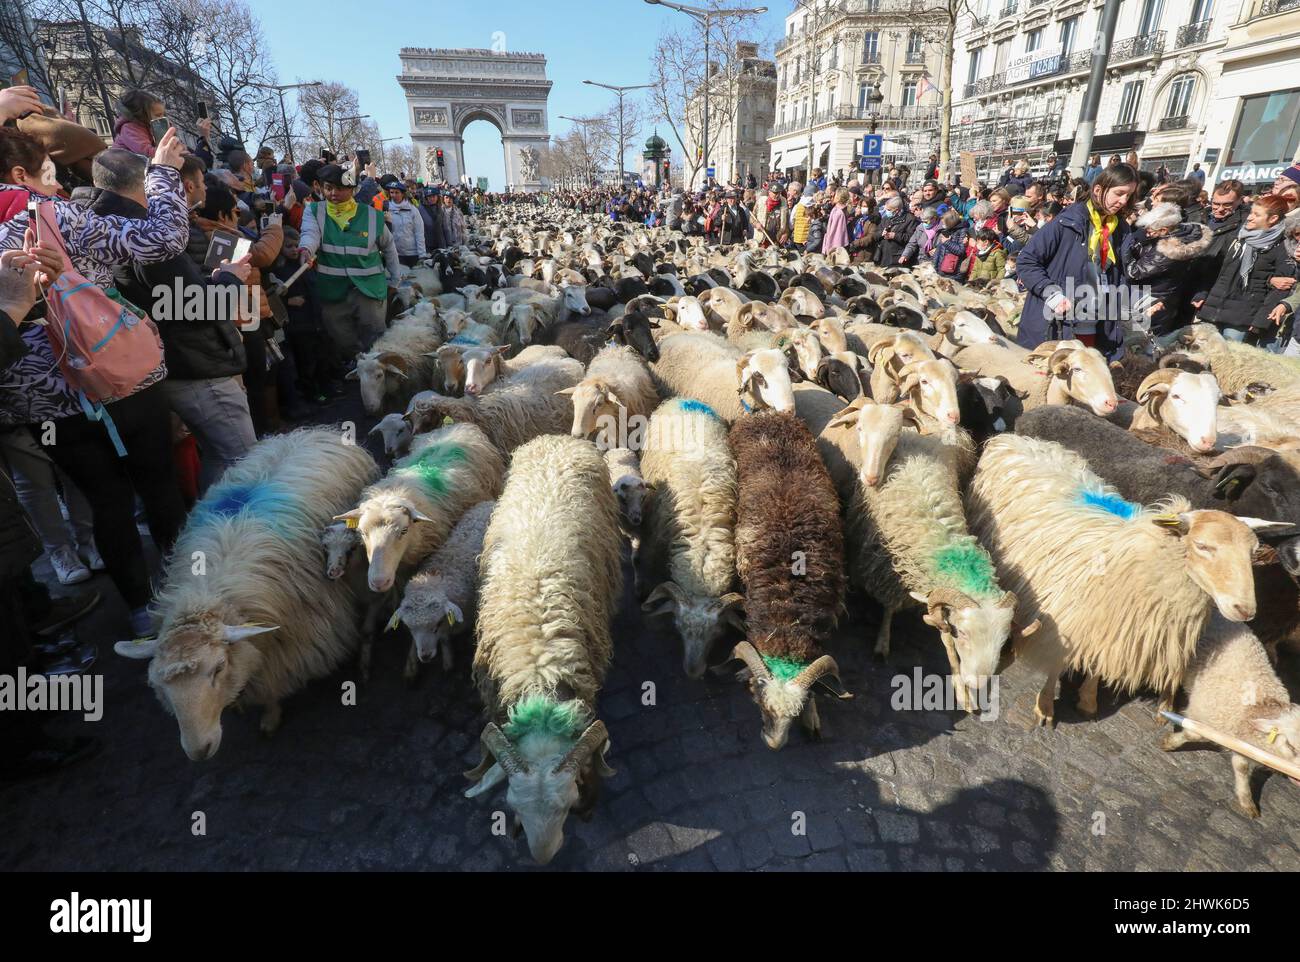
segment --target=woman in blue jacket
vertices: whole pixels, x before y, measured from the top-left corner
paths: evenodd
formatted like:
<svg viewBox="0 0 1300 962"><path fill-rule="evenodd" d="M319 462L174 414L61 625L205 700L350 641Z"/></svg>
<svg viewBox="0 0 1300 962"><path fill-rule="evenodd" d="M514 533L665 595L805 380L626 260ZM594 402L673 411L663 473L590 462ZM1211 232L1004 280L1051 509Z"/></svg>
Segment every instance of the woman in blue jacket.
<svg viewBox="0 0 1300 962"><path fill-rule="evenodd" d="M1132 235L1126 217L1137 190L1138 176L1129 165L1115 165L1103 171L1092 184L1087 200L1072 204L1034 234L1017 259L1017 277L1027 292L1016 341L1029 349L1049 340L1080 339L1112 360L1122 355L1124 335L1117 294L1126 283L1122 264Z"/></svg>

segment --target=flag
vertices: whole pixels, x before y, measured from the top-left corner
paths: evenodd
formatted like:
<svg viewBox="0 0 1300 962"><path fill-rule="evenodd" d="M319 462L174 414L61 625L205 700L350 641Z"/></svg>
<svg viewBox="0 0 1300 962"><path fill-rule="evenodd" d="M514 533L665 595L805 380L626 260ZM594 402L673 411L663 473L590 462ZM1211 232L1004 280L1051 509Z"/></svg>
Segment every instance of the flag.
<svg viewBox="0 0 1300 962"><path fill-rule="evenodd" d="M918 83L918 99L930 91L942 94L941 88L937 87L929 78L928 76L922 75Z"/></svg>

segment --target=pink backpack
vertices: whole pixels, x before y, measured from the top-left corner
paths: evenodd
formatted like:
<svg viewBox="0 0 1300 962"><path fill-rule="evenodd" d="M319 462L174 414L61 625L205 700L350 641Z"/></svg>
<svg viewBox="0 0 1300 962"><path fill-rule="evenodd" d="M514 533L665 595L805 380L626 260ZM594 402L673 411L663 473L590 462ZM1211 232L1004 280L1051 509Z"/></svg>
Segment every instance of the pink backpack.
<svg viewBox="0 0 1300 962"><path fill-rule="evenodd" d="M67 383L81 395L83 408L89 411L136 393L163 364L163 348L159 332L149 317L117 297L83 277L71 263L59 229L53 201L38 204L41 241L60 247L65 267L47 293L48 321L45 331Z"/></svg>

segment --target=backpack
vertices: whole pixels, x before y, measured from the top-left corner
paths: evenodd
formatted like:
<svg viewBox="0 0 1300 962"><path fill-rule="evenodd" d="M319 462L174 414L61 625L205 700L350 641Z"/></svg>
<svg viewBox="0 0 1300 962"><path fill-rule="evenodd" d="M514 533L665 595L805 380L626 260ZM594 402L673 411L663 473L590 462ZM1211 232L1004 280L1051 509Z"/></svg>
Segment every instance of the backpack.
<svg viewBox="0 0 1300 962"><path fill-rule="evenodd" d="M84 413L93 420L104 420L120 456L126 452L103 406L130 396L155 379L150 376L164 367L162 339L152 320L142 311L127 302L112 287L106 291L81 275L72 264L59 229L53 201L43 201L37 207L41 241L59 248L65 266L46 296L48 308L45 332L68 385L78 393Z"/></svg>

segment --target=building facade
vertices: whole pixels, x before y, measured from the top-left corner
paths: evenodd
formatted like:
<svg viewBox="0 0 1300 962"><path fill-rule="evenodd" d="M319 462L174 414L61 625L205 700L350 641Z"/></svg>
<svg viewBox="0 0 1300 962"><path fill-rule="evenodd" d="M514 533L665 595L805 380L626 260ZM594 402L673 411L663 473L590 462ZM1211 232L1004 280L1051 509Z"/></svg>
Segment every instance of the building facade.
<svg viewBox="0 0 1300 962"><path fill-rule="evenodd" d="M877 133L884 135L884 162L920 166L938 146L941 93L937 79L941 74L944 16L927 0L840 0L817 3L798 0L785 22L785 35L776 48L777 79L776 124L769 139L771 168L792 176L805 176L809 166L831 172L855 170L864 134ZM878 104L873 103L872 89L882 95Z"/></svg>
<svg viewBox="0 0 1300 962"><path fill-rule="evenodd" d="M1040 172L1051 153L1067 163L1089 76L1105 0L971 0L972 16L961 18L955 46L952 151L974 151L981 178L997 175L1008 162L1023 158ZM1163 165L1176 177L1202 158L1215 137L1208 128L1221 68L1221 56L1239 12L1240 0L1123 0L1111 48L1092 149L1103 157L1137 151L1142 168L1153 170Z"/></svg>
<svg viewBox="0 0 1300 962"><path fill-rule="evenodd" d="M1229 29L1220 53L1221 75L1206 117L1205 150L1201 160L1207 172L1207 182L1229 179L1240 180L1253 190L1269 185L1285 167L1300 158L1300 0L1245 0Z"/></svg>
<svg viewBox="0 0 1300 962"><path fill-rule="evenodd" d="M716 181L743 183L750 174L761 181L768 168L768 137L774 121L777 75L777 66L773 61L761 58L757 43L740 42L724 67L714 63L709 82L710 113L709 130L709 158L702 158L702 144L697 143L697 135L702 140L704 99L702 90L687 103L684 143L688 157L699 157L700 163L691 187L695 189L703 184L708 167L714 167Z"/></svg>

